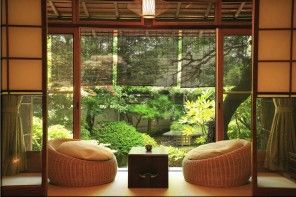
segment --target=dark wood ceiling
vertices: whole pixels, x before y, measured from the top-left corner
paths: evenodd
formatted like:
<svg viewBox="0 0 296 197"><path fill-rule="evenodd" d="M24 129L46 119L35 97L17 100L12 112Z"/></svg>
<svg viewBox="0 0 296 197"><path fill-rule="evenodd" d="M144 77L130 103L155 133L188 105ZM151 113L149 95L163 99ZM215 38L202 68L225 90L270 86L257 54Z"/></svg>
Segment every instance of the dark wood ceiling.
<svg viewBox="0 0 296 197"><path fill-rule="evenodd" d="M101 20L124 21L137 21L141 20L141 0L80 0L80 20L90 21ZM156 20L161 21L190 21L209 22L215 20L215 8L216 0L156 0ZM252 0L222 0L221 11L222 9L222 21L237 22L251 22L252 16ZM47 0L48 17L49 21L66 21L72 19L72 0Z"/></svg>

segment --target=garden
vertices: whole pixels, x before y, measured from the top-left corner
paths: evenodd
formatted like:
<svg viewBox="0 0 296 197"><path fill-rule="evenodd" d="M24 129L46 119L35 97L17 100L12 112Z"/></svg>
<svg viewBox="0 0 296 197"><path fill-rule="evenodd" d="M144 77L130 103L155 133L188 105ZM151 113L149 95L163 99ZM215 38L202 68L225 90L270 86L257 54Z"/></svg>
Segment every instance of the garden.
<svg viewBox="0 0 296 197"><path fill-rule="evenodd" d="M165 146L169 153L169 166L180 167L185 154L194 147L207 143L215 141L215 34L211 33L196 34L196 32L190 31L182 35L166 32L161 36L153 32L149 32L149 37L141 32L136 35L126 32L118 34L107 32L97 33L95 37L85 32L81 37L82 50L81 55L82 62L81 75L81 109L80 138L86 140L94 140L106 144L115 151L119 167L127 166L127 155L131 147L149 144L153 146ZM242 138L249 140L251 123L250 79L250 67L249 38L245 36L232 36L225 39L224 101L225 133L225 139ZM48 71L49 75L48 114L48 138L73 138L73 79L73 38L68 35L48 35ZM42 122L38 113L34 113L32 118L33 150L40 150L41 144ZM244 91L248 93L240 93Z"/></svg>
<svg viewBox="0 0 296 197"><path fill-rule="evenodd" d="M93 90L93 92L83 93L82 102L81 139L88 140L96 140L100 143L108 144L111 149L116 150L116 156L120 167L127 166L127 155L132 146L143 146L147 144L154 146L166 146L169 153L169 166L181 166L182 160L188 151L197 146L212 141L207 137L215 134L214 124L215 110L215 93L214 88L203 88L187 89L140 87L117 87L115 88L101 87ZM72 109L67 107L72 98L66 95L64 97L56 96L49 99L55 106L59 106L64 110L53 111L49 111L49 124L48 131L49 139L62 138L72 138L72 126L70 114L72 113ZM240 119L249 117L250 99L248 99L238 108L229 124L228 134L230 139L235 138L250 138L250 130L241 123ZM33 150L40 150L42 137L41 120L37 117L33 117ZM182 146L182 137L190 137L190 143ZM172 134L168 136L164 134L168 132Z"/></svg>

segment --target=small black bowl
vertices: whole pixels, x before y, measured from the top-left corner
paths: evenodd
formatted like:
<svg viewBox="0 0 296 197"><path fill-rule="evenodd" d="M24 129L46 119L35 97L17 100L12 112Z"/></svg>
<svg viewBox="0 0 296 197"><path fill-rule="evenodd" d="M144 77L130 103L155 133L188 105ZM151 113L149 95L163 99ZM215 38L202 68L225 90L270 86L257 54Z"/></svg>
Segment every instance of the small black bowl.
<svg viewBox="0 0 296 197"><path fill-rule="evenodd" d="M147 144L146 146L145 144L145 148L147 152L151 152L152 150L152 145L151 144Z"/></svg>

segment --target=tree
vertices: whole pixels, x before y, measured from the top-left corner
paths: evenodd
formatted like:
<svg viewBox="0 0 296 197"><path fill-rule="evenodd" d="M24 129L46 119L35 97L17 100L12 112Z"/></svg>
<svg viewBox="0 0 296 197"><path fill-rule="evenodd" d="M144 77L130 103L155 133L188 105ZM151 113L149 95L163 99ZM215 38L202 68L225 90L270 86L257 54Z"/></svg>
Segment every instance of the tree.
<svg viewBox="0 0 296 197"><path fill-rule="evenodd" d="M233 36L225 38L224 49L224 63L225 67L224 73L230 73L227 75L224 74L224 84L230 86L232 91L250 91L251 87L251 59L249 51L248 53L249 40L247 36ZM189 77L184 77L183 80L190 80L198 78L202 81L201 75L205 75L204 73L212 68L212 62L215 57L216 53L215 49L206 48L205 51L201 51L197 55L195 50L187 50L186 54L180 61L184 62L181 70L190 70ZM223 113L224 117L224 138L228 139L227 131L228 129L228 125L233 115L237 109L250 95L248 94L227 94L227 95L223 102L224 109ZM194 42L189 43L189 45L196 45L201 44L200 48L213 44L214 40L208 39L201 43L197 38ZM207 75L209 84L214 82L209 81L209 78L215 76L212 70L211 75ZM213 132L215 130L210 130Z"/></svg>

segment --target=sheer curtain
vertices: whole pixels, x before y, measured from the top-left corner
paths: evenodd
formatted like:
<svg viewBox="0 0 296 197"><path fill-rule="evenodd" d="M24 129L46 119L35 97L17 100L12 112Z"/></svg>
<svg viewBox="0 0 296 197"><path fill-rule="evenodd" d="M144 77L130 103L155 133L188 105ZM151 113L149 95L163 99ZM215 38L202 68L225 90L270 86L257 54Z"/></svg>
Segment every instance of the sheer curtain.
<svg viewBox="0 0 296 197"><path fill-rule="evenodd" d="M26 163L25 147L24 138L21 121L19 113L19 108L22 100L22 96L18 95L3 95L2 98L2 129L1 127L2 133L2 175L5 176L12 175L16 174L25 169Z"/></svg>
<svg viewBox="0 0 296 197"><path fill-rule="evenodd" d="M295 125L293 115L293 109L295 106L295 101L291 98L274 98L273 100L275 107L275 112L271 129L270 134L267 145L266 152L265 162L264 166L271 170L286 170L287 168L288 152L296 152L296 136Z"/></svg>

